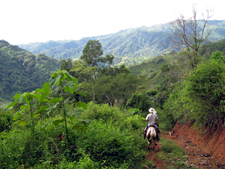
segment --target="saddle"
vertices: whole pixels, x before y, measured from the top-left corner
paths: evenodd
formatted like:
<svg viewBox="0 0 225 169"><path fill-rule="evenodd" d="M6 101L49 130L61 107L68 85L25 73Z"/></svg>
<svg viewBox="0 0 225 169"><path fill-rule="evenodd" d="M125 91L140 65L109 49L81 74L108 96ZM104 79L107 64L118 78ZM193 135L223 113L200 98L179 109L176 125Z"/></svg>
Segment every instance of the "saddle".
<svg viewBox="0 0 225 169"><path fill-rule="evenodd" d="M151 124L147 126L147 128L152 127L154 127L157 134L161 132L159 130L157 124Z"/></svg>

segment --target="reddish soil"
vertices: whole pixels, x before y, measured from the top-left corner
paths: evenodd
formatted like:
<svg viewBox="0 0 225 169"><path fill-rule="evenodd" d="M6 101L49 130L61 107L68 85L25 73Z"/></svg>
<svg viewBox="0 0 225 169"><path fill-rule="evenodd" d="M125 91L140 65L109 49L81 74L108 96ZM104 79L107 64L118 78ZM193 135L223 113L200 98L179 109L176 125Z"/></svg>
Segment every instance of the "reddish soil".
<svg viewBox="0 0 225 169"><path fill-rule="evenodd" d="M156 146L154 151L150 150L149 149L149 153L147 157L145 157L151 160L153 160L153 162L156 168L163 169L165 169L164 165L165 167L165 161L161 159L157 158L157 154L156 153L160 151L161 151L161 144L159 143L158 142L157 146ZM147 166L146 168L148 168Z"/></svg>
<svg viewBox="0 0 225 169"><path fill-rule="evenodd" d="M192 128L190 124L183 125L178 123L177 123L171 133L167 133L163 132L161 134L161 137L166 138L177 143L178 146L185 150L186 154L188 154L188 160L185 162L195 168L225 168L225 127L223 127L219 130L213 132L208 130L203 131L199 132ZM156 147L155 151L150 150L149 155L146 157L149 159L153 159L154 165L158 168L162 169L166 168L166 163L160 159L157 158L157 152L161 151L160 147L162 146L159 143Z"/></svg>

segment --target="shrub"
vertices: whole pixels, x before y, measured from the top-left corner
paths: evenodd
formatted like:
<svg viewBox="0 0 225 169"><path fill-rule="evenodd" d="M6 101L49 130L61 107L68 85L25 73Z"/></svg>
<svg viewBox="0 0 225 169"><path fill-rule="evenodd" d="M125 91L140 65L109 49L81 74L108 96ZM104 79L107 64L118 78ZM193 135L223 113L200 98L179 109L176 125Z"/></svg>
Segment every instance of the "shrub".
<svg viewBox="0 0 225 169"><path fill-rule="evenodd" d="M135 93L133 94L132 94L131 98L128 100L126 105L129 106L134 107L132 108L137 108L143 111L145 111L149 109L150 105L150 103L149 98L147 94Z"/></svg>
<svg viewBox="0 0 225 169"><path fill-rule="evenodd" d="M92 102L91 101L88 105L88 110L87 110L82 114L81 118L92 120L102 120L106 122L110 120L121 120L119 119L123 116L122 115L119 108L115 107L111 107L107 105L109 104L100 104L102 105L95 104Z"/></svg>
<svg viewBox="0 0 225 169"><path fill-rule="evenodd" d="M0 132L4 131L5 130L9 131L11 128L13 115L12 112L3 110L0 110Z"/></svg>
<svg viewBox="0 0 225 169"><path fill-rule="evenodd" d="M93 123L89 124L86 134L82 133L79 134L77 145L79 147L79 151L84 152L90 154L90 158L95 162L105 163L102 167L108 166L107 167L111 166L117 168L121 167L125 162L130 168L138 168L145 154L143 149L146 144L145 140L142 139L142 137L136 138L137 132L133 131L127 132L127 130L121 131L119 127L115 127L112 122L105 123L102 121L98 121L94 120Z"/></svg>
<svg viewBox="0 0 225 169"><path fill-rule="evenodd" d="M164 112L171 116L172 116L173 121L180 120L178 121L189 122L194 121L196 126L203 126L212 127L216 129L223 125L225 117L225 91L224 93L225 85L225 64L223 61L224 56L221 55L221 53L216 52L212 55L212 59L204 62L198 65L196 69L189 73L184 81L176 86L176 87L170 95L164 106Z"/></svg>

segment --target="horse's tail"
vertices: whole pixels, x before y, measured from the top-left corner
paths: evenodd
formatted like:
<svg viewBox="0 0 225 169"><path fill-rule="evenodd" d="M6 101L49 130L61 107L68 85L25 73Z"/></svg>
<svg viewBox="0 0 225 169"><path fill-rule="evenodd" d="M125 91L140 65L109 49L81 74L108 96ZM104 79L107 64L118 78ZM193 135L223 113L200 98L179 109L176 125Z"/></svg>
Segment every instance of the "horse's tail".
<svg viewBox="0 0 225 169"><path fill-rule="evenodd" d="M147 132L148 138L149 142L150 141L154 139L155 137L156 139L156 132L154 127L150 127L148 133Z"/></svg>

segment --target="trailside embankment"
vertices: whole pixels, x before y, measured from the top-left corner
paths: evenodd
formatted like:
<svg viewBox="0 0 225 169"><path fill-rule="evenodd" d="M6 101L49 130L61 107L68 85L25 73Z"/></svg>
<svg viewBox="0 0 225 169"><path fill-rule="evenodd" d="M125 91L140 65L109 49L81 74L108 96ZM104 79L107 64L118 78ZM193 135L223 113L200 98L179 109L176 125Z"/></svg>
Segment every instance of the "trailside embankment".
<svg viewBox="0 0 225 169"><path fill-rule="evenodd" d="M225 128L224 126L220 128L221 129L215 131L206 129L201 131L199 131L193 128L192 125L188 124L183 124L177 123L172 131L174 136L179 137L184 137L189 138L191 142L195 144L204 151L209 154L213 157L215 161L223 163L225 162Z"/></svg>

